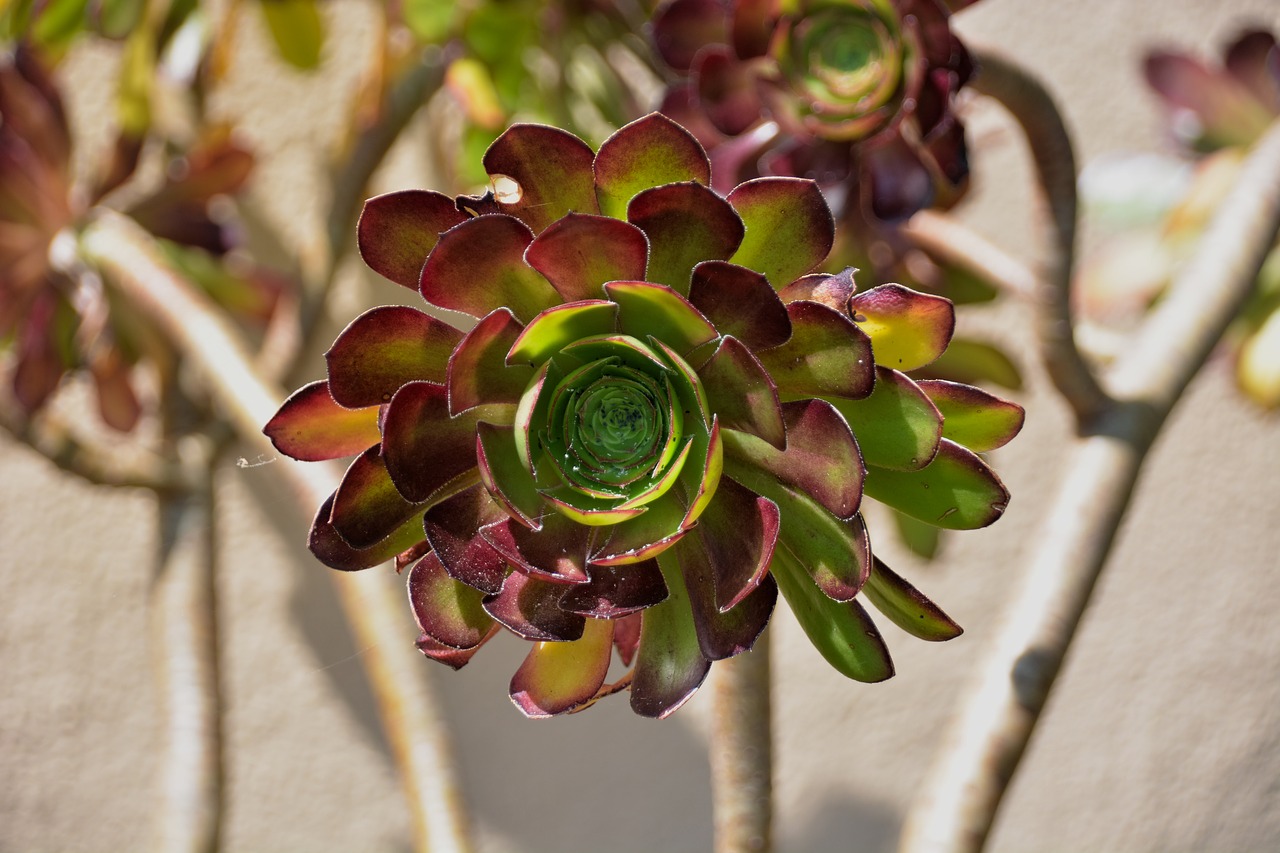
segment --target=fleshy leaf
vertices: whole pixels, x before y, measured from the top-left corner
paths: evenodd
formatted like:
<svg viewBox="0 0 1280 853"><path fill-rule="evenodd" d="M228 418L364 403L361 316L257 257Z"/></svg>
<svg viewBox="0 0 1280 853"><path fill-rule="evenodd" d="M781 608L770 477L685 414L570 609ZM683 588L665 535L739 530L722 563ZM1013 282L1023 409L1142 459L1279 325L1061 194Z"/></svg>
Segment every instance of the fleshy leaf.
<svg viewBox="0 0 1280 853"><path fill-rule="evenodd" d="M585 618L561 609L559 602L567 587L514 571L508 578L499 594L487 597L484 601L484 608L492 617L524 639L539 641L572 641L582 636Z"/></svg>
<svg viewBox="0 0 1280 853"><path fill-rule="evenodd" d="M415 291L419 289L421 270L428 256L437 243L441 233L465 221L468 217L457 209L452 199L437 192L421 190L405 190L377 196L366 201L357 226L357 245L362 258L370 268L394 282Z"/></svg>
<svg viewBox="0 0 1280 853"><path fill-rule="evenodd" d="M855 275L857 269L850 267L837 274L813 273L797 279L782 289L778 295L785 304L801 300L821 303L843 314L847 310L850 299L856 291Z"/></svg>
<svg viewBox="0 0 1280 853"><path fill-rule="evenodd" d="M542 529L534 531L508 519L482 528L481 535L492 545L515 567L526 573L561 584L587 583L586 565L593 535L590 529L557 513L549 513L544 517Z"/></svg>
<svg viewBox="0 0 1280 853"><path fill-rule="evenodd" d="M857 600L838 602L823 594L789 554L780 549L775 555L771 574L777 582L780 591L813 645L833 667L847 677L864 682L879 682L887 679L895 673L887 648L878 630Z"/></svg>
<svg viewBox="0 0 1280 853"><path fill-rule="evenodd" d="M538 235L526 251L525 258L529 265L543 274L566 302L599 299L603 296L602 285L607 281L644 279L649 249L648 241L644 232L633 224L612 218L585 214L570 213L549 226Z"/></svg>
<svg viewBox="0 0 1280 853"><path fill-rule="evenodd" d="M483 593L452 578L434 552L427 554L410 569L407 581L409 601L420 631L441 644L458 649L475 648L488 636L494 620L482 608Z"/></svg>
<svg viewBox="0 0 1280 853"><path fill-rule="evenodd" d="M761 120L763 107L757 88L757 71L744 63L739 62L728 48L711 46L699 52L693 71L700 102L717 129L729 136L737 136Z"/></svg>
<svg viewBox="0 0 1280 853"><path fill-rule="evenodd" d="M952 639L963 633L963 629L912 585L892 571L878 558L874 558L870 576L864 589L868 598L876 608L901 628L916 637L928 641L943 641Z"/></svg>
<svg viewBox="0 0 1280 853"><path fill-rule="evenodd" d="M455 670L459 670L469 662L479 650L480 647L499 631L499 626L495 623L488 633L477 646L467 649L456 649L438 642L426 634L422 634L415 642L415 646L424 656L444 664Z"/></svg>
<svg viewBox="0 0 1280 853"><path fill-rule="evenodd" d="M715 571L708 559L708 552L704 547L706 538L696 535L688 537L661 556L660 561L668 573L679 571L684 579L702 656L712 661L725 659L750 650L766 626L777 598L777 585L769 576L765 575L759 584L746 592L738 603L731 609L718 608L713 575Z"/></svg>
<svg viewBox="0 0 1280 853"><path fill-rule="evenodd" d="M316 0L273 0L261 5L263 15L280 56L292 65L302 70L310 70L319 67L325 28Z"/></svg>
<svg viewBox="0 0 1280 853"><path fill-rule="evenodd" d="M937 557L942 545L943 533L941 529L893 509L891 514L899 540L909 551L926 560L932 560Z"/></svg>
<svg viewBox="0 0 1280 853"><path fill-rule="evenodd" d="M618 306L618 328L622 333L642 339L653 335L683 356L701 344L714 340L717 336L716 328L682 296L670 287L639 281L617 281L606 284L605 289L609 296Z"/></svg>
<svg viewBox="0 0 1280 853"><path fill-rule="evenodd" d="M424 516L424 527L428 541L442 565L452 578L485 593L496 593L500 591L507 574L507 565L502 556L477 533L481 527L498 521L506 515L481 486L477 485L433 506Z"/></svg>
<svg viewBox="0 0 1280 853"><path fill-rule="evenodd" d="M592 169L594 154L587 144L572 134L554 127L532 124L515 124L494 141L484 155L483 166L491 177L503 176L515 182L520 187L520 199L513 202L499 202L500 207L524 221L535 233L539 233L553 222L572 211L588 214L598 213Z"/></svg>
<svg viewBox="0 0 1280 853"><path fill-rule="evenodd" d="M389 536L408 520L421 515L424 506L406 500L395 487L378 449L375 445L353 460L335 493L331 519L333 527L346 542L356 549L370 548Z"/></svg>
<svg viewBox="0 0 1280 853"><path fill-rule="evenodd" d="M1022 379L1017 367L1003 351L990 344L965 338L955 338L941 356L927 367L916 372L917 377L941 379L965 383L990 382L1011 390L1021 390Z"/></svg>
<svg viewBox="0 0 1280 853"><path fill-rule="evenodd" d="M710 320L722 335L733 335L755 351L785 344L792 334L791 321L785 306L763 275L747 268L721 261L708 261L698 265L693 271L689 295L690 302Z"/></svg>
<svg viewBox="0 0 1280 853"><path fill-rule="evenodd" d="M734 337L724 337L714 354L699 370L709 407L719 416L724 427L749 433L762 439L781 451L786 446L787 434L777 393L771 378L749 349Z"/></svg>
<svg viewBox="0 0 1280 853"><path fill-rule="evenodd" d="M690 70L697 52L706 45L727 42L725 7L719 0L675 0L660 6L653 19L653 37L655 45L662 59L676 71L685 72Z"/></svg>
<svg viewBox="0 0 1280 853"><path fill-rule="evenodd" d="M930 398L943 416L942 436L977 452L984 452L1001 447L1017 435L1023 425L1025 413L1021 406L969 385L938 380L922 380L918 385Z"/></svg>
<svg viewBox="0 0 1280 853"><path fill-rule="evenodd" d="M583 338L605 334L614 330L619 306L607 300L587 300L560 305L547 309L532 320L516 340L507 355L507 363L539 366L566 346Z"/></svg>
<svg viewBox="0 0 1280 853"><path fill-rule="evenodd" d="M929 463L937 451L944 427L939 411L922 390L901 372L877 366L875 386L871 395L858 401L836 399L831 402L845 418L857 439L865 464L898 470L918 470Z"/></svg>
<svg viewBox="0 0 1280 853"><path fill-rule="evenodd" d="M609 538L591 557L591 564L606 566L639 562L656 556L688 532L687 528L680 526L686 510L671 492L646 507L647 513L614 527Z"/></svg>
<svg viewBox="0 0 1280 853"><path fill-rule="evenodd" d="M432 305L463 312L478 318L505 306L522 322L527 322L539 312L563 301L548 281L524 262L524 252L533 240L533 234L523 222L511 216L493 214L471 218L443 233L422 268L420 286L422 296Z"/></svg>
<svg viewBox="0 0 1280 853"><path fill-rule="evenodd" d="M668 596L657 561L651 559L646 561L611 567L598 566L587 569L591 579L586 583L571 587L560 599L560 607L566 611L600 619L616 619L660 603Z"/></svg>
<svg viewBox="0 0 1280 853"><path fill-rule="evenodd" d="M371 407L353 410L340 407L330 395L327 382L317 381L304 386L290 396L262 430L281 453L301 461L320 461L354 455L382 441L378 426L378 407Z"/></svg>
<svg viewBox="0 0 1280 853"><path fill-rule="evenodd" d="M935 459L926 467L918 471L902 472L869 467L863 490L867 495L919 520L947 529L973 529L989 525L1003 514L1009 499L1009 493L996 475L980 457L950 440L942 439Z"/></svg>
<svg viewBox="0 0 1280 853"><path fill-rule="evenodd" d="M628 204L626 217L648 235L650 254L645 280L670 286L681 294L688 294L690 286L690 271L699 263L710 260L723 261L737 249L744 235L742 220L728 202L704 185L694 182L682 182L655 187L639 193Z"/></svg>
<svg viewBox="0 0 1280 853"><path fill-rule="evenodd" d="M954 308L948 299L918 292L897 284L885 284L855 295L850 300L849 311L860 328L870 337L877 364L905 372L923 367L934 361L946 350L954 331L955 321Z"/></svg>
<svg viewBox="0 0 1280 853"><path fill-rule="evenodd" d="M513 427L506 427L480 422L477 426L477 464L481 482L495 500L499 502L513 519L532 529L540 528L544 505L531 474L519 458Z"/></svg>
<svg viewBox="0 0 1280 853"><path fill-rule="evenodd" d="M592 700L603 683L607 674L612 652L613 625L608 620L588 619L581 639L570 642L541 642L534 645L512 679L510 691L511 700L528 718L543 718L567 712Z"/></svg>
<svg viewBox="0 0 1280 853"><path fill-rule="evenodd" d="M474 409L457 417L449 416L446 387L425 381L405 384L396 394L388 407L384 418L382 451L388 469L400 492L410 501L421 502L452 480L475 469L475 423L484 409Z"/></svg>
<svg viewBox="0 0 1280 853"><path fill-rule="evenodd" d="M506 356L524 328L507 309L497 309L482 319L465 337L448 358L447 379L449 410L455 415L473 407L488 403L517 405L534 373L528 365L507 365Z"/></svg>
<svg viewBox="0 0 1280 853"><path fill-rule="evenodd" d="M679 567L660 562L669 593L667 600L643 611L639 646L630 700L633 711L642 716L664 719L686 702L703 682L710 668L710 661L702 654L686 585Z"/></svg>
<svg viewBox="0 0 1280 853"><path fill-rule="evenodd" d="M778 506L773 501L755 494L731 480L721 480L715 497L704 512L696 529L710 574L709 580L713 589L716 608L722 612L734 607L762 582L767 574L777 540L781 520Z"/></svg>
<svg viewBox="0 0 1280 853"><path fill-rule="evenodd" d="M823 196L814 181L787 177L767 177L750 180L740 185L729 194L728 199L745 224L745 235L739 248L729 260L765 275L775 289L780 289L810 271L825 259L834 242L834 220Z"/></svg>
<svg viewBox="0 0 1280 853"><path fill-rule="evenodd" d="M638 648L642 618L642 613L636 613L614 621L614 643L619 659L624 666L630 667L633 661Z"/></svg>
<svg viewBox="0 0 1280 853"><path fill-rule="evenodd" d="M703 148L691 134L679 125L659 113L652 113L619 129L602 144L593 166L600 210L608 216L624 220L629 202L641 191L657 186L693 180L705 185L710 183L710 163Z"/></svg>
<svg viewBox="0 0 1280 853"><path fill-rule="evenodd" d="M421 380L444 382L450 354L462 339L462 333L430 315L406 306L381 306L369 310L352 321L338 337L325 355L328 367L329 389L335 401L350 409L387 403L398 389L407 382Z"/></svg>
<svg viewBox="0 0 1280 853"><path fill-rule="evenodd" d="M775 382L782 401L827 396L860 399L872 393L874 382L872 344L867 335L845 316L823 305L801 301L786 305L792 326L792 336L785 344L756 352L757 356Z"/></svg>
<svg viewBox="0 0 1280 853"><path fill-rule="evenodd" d="M331 496L321 506L313 522L309 535L308 546L314 556L325 565L338 570L351 571L366 569L386 562L423 542L424 536L421 518L416 515L405 522L388 537L370 548L362 549L352 548L335 530L330 520L335 497Z"/></svg>

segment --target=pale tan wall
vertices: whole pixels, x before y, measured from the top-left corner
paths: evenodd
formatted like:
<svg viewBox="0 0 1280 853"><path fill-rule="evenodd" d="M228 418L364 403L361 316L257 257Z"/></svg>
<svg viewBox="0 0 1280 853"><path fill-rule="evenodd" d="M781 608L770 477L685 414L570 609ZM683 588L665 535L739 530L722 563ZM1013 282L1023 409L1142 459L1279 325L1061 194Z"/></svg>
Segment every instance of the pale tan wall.
<svg viewBox="0 0 1280 853"><path fill-rule="evenodd" d="M1280 428L1241 402L1217 362L1198 380L1153 454L1111 564L993 839L996 851L1267 851L1280 849L1280 586L1274 580L1280 556ZM145 493L98 490L59 474L25 448L0 442L0 851L132 851L147 846L156 736L145 635L146 601L154 524ZM407 824L353 648L324 573L303 549L303 529L275 484L281 460L257 467L225 466L219 485L229 773L228 852L407 850ZM921 780L938 727L988 636L1007 591L1035 548L1035 530L1059 477L1067 418L1029 358L1024 315L1002 308L966 318L968 325L998 335L1023 354L1030 380L1027 430L996 462L1014 496L1008 515L994 528L953 538L943 561L926 567L899 555L894 563L945 606L969 631L954 643L927 646L886 628L900 674L878 687L845 682L808 648L788 614L776 617L779 833L784 851L891 850L906 802ZM517 642L497 641L460 674L422 662L455 724L464 777L486 851L702 851L710 846L705 694L664 724L639 720L618 700L569 719L531 724L505 698L506 683L521 658ZM1210 49L1247 20L1280 27L1280 5L1273 1L985 0L963 16L962 28L1036 64L1061 98L1085 158L1119 148L1157 145L1157 116L1135 73L1142 44L1159 41ZM337 60L316 80L280 72L255 38L223 106L236 109L254 138L271 141L253 198L299 239L318 223L314 176L321 142L335 133L351 81ZM991 109L974 120L984 139L967 214L977 227L1031 259L1026 159L1004 118ZM400 300L404 292L352 269L336 312L348 318L366 299ZM350 41L337 50L351 58L368 35L367 6L334 2ZM384 187L419 184L420 160L410 143L397 153ZM83 73L73 103L86 113L103 101L103 75Z"/></svg>

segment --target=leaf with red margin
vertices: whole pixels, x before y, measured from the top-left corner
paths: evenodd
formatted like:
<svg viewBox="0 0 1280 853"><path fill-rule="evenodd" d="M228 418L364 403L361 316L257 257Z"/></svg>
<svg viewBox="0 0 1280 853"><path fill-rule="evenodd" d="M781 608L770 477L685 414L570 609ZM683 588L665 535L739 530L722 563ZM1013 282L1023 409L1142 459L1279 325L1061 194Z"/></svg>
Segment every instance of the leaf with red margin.
<svg viewBox="0 0 1280 853"><path fill-rule="evenodd" d="M917 638L933 642L950 640L962 634L964 630L935 604L912 585L892 571L878 557L873 559L872 569L865 590L867 597L876 608L901 628Z"/></svg>
<svg viewBox="0 0 1280 853"><path fill-rule="evenodd" d="M672 183L695 181L705 185L710 183L710 163L703 148L687 130L659 113L651 113L617 130L602 144L593 165L597 195L601 212L608 216L625 219L628 205L634 196L646 189Z"/></svg>
<svg viewBox="0 0 1280 853"><path fill-rule="evenodd" d="M855 600L838 602L823 594L790 555L781 549L776 553L771 575L776 579L780 591L811 642L828 662L840 673L855 680L872 683L886 680L894 674L893 664L883 638L863 607Z"/></svg>
<svg viewBox="0 0 1280 853"><path fill-rule="evenodd" d="M698 53L692 72L700 102L711 120L720 131L730 136L738 136L762 119L763 107L758 88L756 69L739 61L727 47L709 46Z"/></svg>
<svg viewBox="0 0 1280 853"><path fill-rule="evenodd" d="M506 517L501 507L494 502L485 489L477 485L433 506L424 516L424 527L428 541L439 560L452 578L489 594L500 592L508 570L507 563L501 556L479 533L480 528Z"/></svg>
<svg viewBox="0 0 1280 853"><path fill-rule="evenodd" d="M670 287L639 281L615 281L606 285L605 290L611 300L619 306L617 323L619 331L642 340L649 336L654 336L682 355L702 344L716 339L716 328L682 296Z"/></svg>
<svg viewBox="0 0 1280 853"><path fill-rule="evenodd" d="M632 666L639 643L642 619L642 611L614 621L614 643L619 659L624 666Z"/></svg>
<svg viewBox="0 0 1280 853"><path fill-rule="evenodd" d="M402 387L393 398L384 415L382 452L389 472L399 490L409 501L425 502L441 487L476 468L475 443L476 422L482 418L491 422L509 421L510 417L500 417L515 407L484 406L472 409L456 417L449 416L447 390L444 386L428 382L413 382Z"/></svg>
<svg viewBox="0 0 1280 853"><path fill-rule="evenodd" d="M353 410L340 407L330 395L327 381L317 381L304 386L290 396L262 430L281 453L301 461L321 461L351 456L381 442L378 422L379 410L377 406Z"/></svg>
<svg viewBox="0 0 1280 853"><path fill-rule="evenodd" d="M695 530L695 535L700 539L710 573L710 580L717 609L722 612L733 608L758 586L767 574L776 544L781 522L779 507L768 498L759 496L730 479L723 479Z"/></svg>
<svg viewBox="0 0 1280 853"><path fill-rule="evenodd" d="M489 403L517 405L535 371L527 365L508 365L505 357L524 328L508 309L502 308L487 314L461 341L448 359L447 380L449 411L453 416L473 407Z"/></svg>
<svg viewBox="0 0 1280 853"><path fill-rule="evenodd" d="M686 508L672 490L647 506L647 512L629 521L614 526L608 539L591 557L591 565L614 566L639 562L653 558L687 533L687 529L681 526Z"/></svg>
<svg viewBox="0 0 1280 853"><path fill-rule="evenodd" d="M563 301L548 281L524 262L524 252L533 240L533 234L523 222L511 216L492 214L469 219L443 233L421 270L420 291L429 304L466 313L478 318L505 306L522 322L526 322L543 310Z"/></svg>
<svg viewBox="0 0 1280 853"><path fill-rule="evenodd" d="M724 44L728 38L726 10L723 3L718 0L676 0L661 5L652 18L652 34L655 46L663 61L679 72L689 72L698 52L708 44Z"/></svg>
<svg viewBox="0 0 1280 853"><path fill-rule="evenodd" d="M755 436L731 430L724 431L726 465L732 477L761 494L750 481L763 476L793 487L811 497L838 518L849 518L858 510L865 469L857 442L843 418L829 402L815 399L783 404L782 410L787 436L786 450L778 450ZM760 473L754 475L742 469L744 465Z"/></svg>
<svg viewBox="0 0 1280 853"><path fill-rule="evenodd" d="M413 290L419 290L420 274L425 261L438 242L441 233L465 221L469 217L457 209L452 199L437 192L421 190L404 190L377 196L366 201L357 225L357 245L362 258L371 269L396 283Z"/></svg>
<svg viewBox="0 0 1280 853"><path fill-rule="evenodd" d="M857 439L865 464L898 470L918 470L928 464L936 453L944 428L941 414L923 390L901 372L877 366L875 387L871 395L861 400L831 400L832 404L845 418Z"/></svg>
<svg viewBox="0 0 1280 853"><path fill-rule="evenodd" d="M1007 507L1010 494L993 470L976 454L947 439L942 439L935 459L926 467L918 471L902 472L870 467L864 484L865 494L919 520L947 529L974 529L987 526L999 518Z"/></svg>
<svg viewBox="0 0 1280 853"><path fill-rule="evenodd" d="M570 213L549 226L538 235L526 250L525 258L529 266L542 273L566 302L599 299L603 296L602 286L607 281L645 279L649 245L645 232L633 224L609 217L575 213Z"/></svg>
<svg viewBox="0 0 1280 853"><path fill-rule="evenodd" d="M689 293L691 270L701 262L726 259L737 249L744 235L744 227L736 211L720 196L710 189L696 182L681 182L647 189L636 195L627 206L627 219L647 234L650 250L647 272L643 277L647 281L668 285L681 294Z"/></svg>
<svg viewBox="0 0 1280 853"><path fill-rule="evenodd" d="M923 367L935 361L946 349L954 332L955 322L954 306L948 299L918 292L897 284L885 284L853 296L850 301L849 312L859 327L870 337L877 364L905 372Z"/></svg>
<svg viewBox="0 0 1280 853"><path fill-rule="evenodd" d="M612 648L613 626L608 620L588 619L582 638L566 643L541 642L534 645L512 679L510 687L510 698L519 710L529 718L544 718L568 712L594 699L608 672Z"/></svg>
<svg viewBox="0 0 1280 853"><path fill-rule="evenodd" d="M523 638L536 641L571 641L582 636L585 620L583 616L563 610L558 603L568 587L514 571L508 578L500 593L484 598L484 608L492 617Z"/></svg>
<svg viewBox="0 0 1280 853"><path fill-rule="evenodd" d="M498 202L500 208L524 221L535 233L539 233L553 222L572 211L589 214L598 213L592 167L595 154L587 144L572 134L554 127L534 124L517 124L510 127L491 144L483 158L484 168L491 177L504 176L516 182L522 191L517 202Z"/></svg>
<svg viewBox="0 0 1280 853"><path fill-rule="evenodd" d="M721 335L733 335L753 350L765 349L785 344L792 334L791 320L781 299L761 274L738 265L720 261L708 261L698 265L693 271L689 301L713 323Z"/></svg>
<svg viewBox="0 0 1280 853"><path fill-rule="evenodd" d="M506 357L508 364L523 364L532 367L543 365L554 354L575 341L609 333L615 330L618 306L608 300L586 300L554 306L541 313L530 322L513 344Z"/></svg>
<svg viewBox="0 0 1280 853"><path fill-rule="evenodd" d="M834 220L827 204L816 184L810 180L786 177L763 177L742 183L728 195L728 200L745 223L745 235L739 248L729 260L765 275L775 289L780 289L813 269L826 258L834 242Z"/></svg>
<svg viewBox="0 0 1280 853"><path fill-rule="evenodd" d="M934 202L936 189L933 176L923 162L917 149L899 133L880 135L860 148L860 161L864 178L861 182L861 203L876 219L891 223L899 223Z"/></svg>
<svg viewBox="0 0 1280 853"><path fill-rule="evenodd" d="M943 417L942 436L977 452L984 452L1001 447L1018 434L1025 420L1025 412L1021 406L969 385L941 380L921 380L918 384L922 391L929 396Z"/></svg>
<svg viewBox="0 0 1280 853"><path fill-rule="evenodd" d="M776 389L768 373L746 346L733 337L724 337L713 355L698 371L711 410L716 412L724 427L748 433L758 437L780 450L786 447L787 433Z"/></svg>
<svg viewBox="0 0 1280 853"><path fill-rule="evenodd" d="M514 427L499 426L481 421L477 426L477 464L481 482L495 500L502 505L513 519L533 530L540 529L545 505L532 476L520 458L516 443Z"/></svg>
<svg viewBox="0 0 1280 853"><path fill-rule="evenodd" d="M850 267L837 274L816 273L803 276L784 287L778 294L784 303L799 301L817 302L844 314L847 310L849 301L857 289L855 280L856 268Z"/></svg>
<svg viewBox="0 0 1280 853"><path fill-rule="evenodd" d="M822 304L801 301L786 305L792 326L792 336L785 344L755 353L775 382L782 400L791 400L818 397L864 398L873 391L875 373L871 339L846 317Z"/></svg>
<svg viewBox="0 0 1280 853"><path fill-rule="evenodd" d="M487 636L494 621L482 607L482 592L451 577L433 551L427 554L410 569L406 584L410 605L416 621L422 633L442 645L458 649L476 648Z"/></svg>
<svg viewBox="0 0 1280 853"><path fill-rule="evenodd" d="M694 624L702 656L712 661L725 659L750 650L768 622L777 598L777 584L767 575L732 608L726 611L717 606L712 567L709 563L705 537L690 536L659 559L668 571L679 571L686 582Z"/></svg>
<svg viewBox="0 0 1280 853"><path fill-rule="evenodd" d="M661 719L668 716L686 702L704 681L712 664L702 653L685 582L679 567L659 561L669 593L667 600L642 612L641 632L630 699L632 710L642 716Z"/></svg>
<svg viewBox="0 0 1280 853"><path fill-rule="evenodd" d="M376 307L359 316L343 330L325 355L328 368L330 395L342 406L350 408L378 405L389 402L395 391L408 382L420 380L445 382L447 364L454 349L463 339L463 334L452 326L413 308L395 305Z"/></svg>
<svg viewBox="0 0 1280 853"><path fill-rule="evenodd" d="M399 492L388 473L378 447L372 447L354 459L348 468L335 494L330 520L337 534L355 549L370 548L389 536L407 521L422 514L425 508L424 504L407 501Z"/></svg>
<svg viewBox="0 0 1280 853"><path fill-rule="evenodd" d="M981 341L956 336L945 351L933 364L912 373L916 379L940 379L965 383L988 382L1013 390L1019 390L1024 386L1019 370L1007 354L995 346Z"/></svg>
<svg viewBox="0 0 1280 853"><path fill-rule="evenodd" d="M542 529L534 531L508 518L482 528L481 535L515 568L543 579L562 584L579 584L589 581L586 566L594 535L591 529L555 512L544 515Z"/></svg>
<svg viewBox="0 0 1280 853"><path fill-rule="evenodd" d="M650 560L612 567L594 566L587 569L591 579L586 583L571 587L560 599L560 607L567 611L599 619L616 619L655 605L666 599L667 591L657 560Z"/></svg>
<svg viewBox="0 0 1280 853"><path fill-rule="evenodd" d="M382 564L422 543L425 537L421 517L416 515L406 521L387 538L367 549L355 549L340 537L330 521L334 500L330 495L318 510L309 533L308 548L319 561L325 565L341 571L356 571Z"/></svg>
<svg viewBox="0 0 1280 853"><path fill-rule="evenodd" d="M494 624L481 643L472 648L460 650L439 643L425 634L420 635L415 644L419 651L425 656L433 660L443 663L456 671L465 666L484 644L499 631L499 624Z"/></svg>

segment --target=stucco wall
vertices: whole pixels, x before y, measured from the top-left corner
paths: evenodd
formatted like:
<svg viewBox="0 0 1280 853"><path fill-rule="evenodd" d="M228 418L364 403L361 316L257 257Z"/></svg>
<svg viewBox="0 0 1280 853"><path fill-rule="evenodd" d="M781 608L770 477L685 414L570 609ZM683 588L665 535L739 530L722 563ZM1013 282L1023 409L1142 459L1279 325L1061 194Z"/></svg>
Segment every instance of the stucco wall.
<svg viewBox="0 0 1280 853"><path fill-rule="evenodd" d="M1271 582L1280 562L1280 423L1241 402L1219 360L1199 377L1152 454L1113 557L992 840L995 851L1266 851L1280 848L1280 584ZM148 846L157 734L146 640L146 608L155 522L146 493L96 489L61 474L27 449L0 437L0 851L128 851ZM284 459L242 469L232 453L218 483L229 788L227 851L392 851L408 849L408 825L352 643L323 570L303 548L303 522L288 510L276 480ZM1006 517L991 529L952 537L942 560L926 566L897 553L886 533L877 545L968 629L952 644L924 645L886 626L899 674L883 686L854 685L829 670L783 611L775 617L779 846L783 851L889 850L965 674L985 646L1009 589L1034 552L1037 526L1059 480L1068 420L1031 357L1024 314L1009 306L966 315L967 326L998 337L1020 354L1029 380L1027 429L996 461L1014 497ZM518 643L498 639L459 674L422 662L455 727L463 777L486 852L697 851L710 849L705 693L661 725L634 717L620 700L568 719L528 723L509 705L504 691L522 653ZM960 30L1035 64L1060 98L1085 160L1110 150L1159 146L1158 116L1136 73L1144 44L1168 43L1210 50L1251 20L1280 29L1280 6L1273 1L985 0L961 16ZM342 35L319 78L282 72L253 32L219 109L234 110L252 139L269 140L252 196L264 215L301 241L318 226L316 173L352 88L351 61L370 34L366 4L333 2ZM998 109L978 107L972 126L982 145L975 157L975 190L962 211L975 227L1033 261L1028 170L1020 139ZM73 63L77 124L96 134L91 116L106 99L105 53L91 51ZM335 313L346 320L366 301L401 301L404 292L350 266ZM379 180L382 188L423 183L412 133Z"/></svg>

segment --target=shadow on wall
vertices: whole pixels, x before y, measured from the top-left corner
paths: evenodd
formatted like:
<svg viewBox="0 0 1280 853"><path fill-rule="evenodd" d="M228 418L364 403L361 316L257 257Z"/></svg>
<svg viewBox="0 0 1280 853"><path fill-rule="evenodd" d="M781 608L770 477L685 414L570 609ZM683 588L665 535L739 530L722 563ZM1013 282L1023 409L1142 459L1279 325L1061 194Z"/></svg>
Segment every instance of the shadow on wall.
<svg viewBox="0 0 1280 853"><path fill-rule="evenodd" d="M812 818L797 828L794 821L789 822L784 819L778 835L778 849L784 853L829 853L833 851L853 850L862 853L892 853L896 848L902 818L888 806L868 800L831 798L824 801Z"/></svg>

